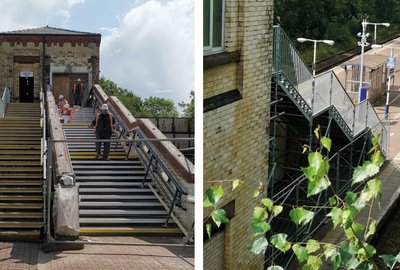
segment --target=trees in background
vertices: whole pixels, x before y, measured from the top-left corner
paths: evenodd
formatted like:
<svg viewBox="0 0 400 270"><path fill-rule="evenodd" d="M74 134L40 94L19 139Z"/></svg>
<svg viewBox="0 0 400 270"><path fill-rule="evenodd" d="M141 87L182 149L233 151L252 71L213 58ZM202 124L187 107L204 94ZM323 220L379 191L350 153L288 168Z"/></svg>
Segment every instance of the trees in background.
<svg viewBox="0 0 400 270"><path fill-rule="evenodd" d="M359 1L337 0L324 1L304 0L274 0L274 24L280 24L285 31L294 42L298 37L302 37L314 39L329 39L335 41L335 46L322 46L317 49L318 59L322 59L328 56L350 48L356 47L359 39L356 35L361 31L361 23L363 19L372 22L388 22L392 25L388 28L379 25L378 32L378 38L399 32L400 26L400 0L367 0ZM295 43L299 50L307 61L311 63L313 47L306 43L302 44ZM374 30L373 26L369 26L367 30L370 34L369 40L372 40Z"/></svg>
<svg viewBox="0 0 400 270"><path fill-rule="evenodd" d="M116 83L109 79L102 77L101 76L99 84L108 96L116 96L127 108L135 117L178 117L179 115L177 108L173 100L156 97L151 97L143 99L135 94L130 90L118 87ZM184 117L186 117L186 114L184 110Z"/></svg>

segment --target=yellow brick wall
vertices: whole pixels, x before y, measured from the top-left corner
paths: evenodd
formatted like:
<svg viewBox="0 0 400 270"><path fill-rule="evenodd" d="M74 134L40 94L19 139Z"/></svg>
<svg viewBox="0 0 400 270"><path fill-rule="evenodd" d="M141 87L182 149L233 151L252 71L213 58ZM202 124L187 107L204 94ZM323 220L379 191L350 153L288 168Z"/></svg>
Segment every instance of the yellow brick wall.
<svg viewBox="0 0 400 270"><path fill-rule="evenodd" d="M204 99L237 88L242 95L243 99L204 113L204 151L204 190L209 186L209 181L241 178L245 182L235 193L229 193L230 187L224 184L224 189L227 194L222 205L235 199L235 216L226 227L224 234L224 245L223 254L215 254L222 251L218 246L218 239L204 241L204 269L217 269L212 267L214 258L219 256L224 258L224 269L263 269L263 256L257 256L248 252L246 248L252 244L251 225L253 208L259 202L251 197L253 192L258 186L258 182L267 180L268 166L269 111L270 89L270 82L272 59L272 31L273 1L243 0L239 1L227 0L225 8L225 47L228 52L239 51L241 55L240 62L211 68L204 71ZM209 250L215 250L211 257ZM209 214L206 209L204 215Z"/></svg>
<svg viewBox="0 0 400 270"><path fill-rule="evenodd" d="M34 75L34 96L39 98L40 87L42 83L42 59L39 63L27 64L14 63L14 56L37 56L42 57L43 53L43 49L41 41L36 47L34 42L28 42L25 44L18 42L11 46L9 42L3 42L0 46L0 93L1 93L5 84L12 85L14 98L19 99L19 73L22 71L31 71ZM57 66L76 67L86 67L89 71L93 64L88 61L93 55L99 59L99 49L95 43L89 43L87 47L82 44L78 44L74 46L67 42L60 46L58 43L54 43L50 46L46 46L46 56L50 57L46 64L48 65L52 64ZM27 65L31 65L31 68L26 69ZM48 77L45 78L45 83L47 83Z"/></svg>

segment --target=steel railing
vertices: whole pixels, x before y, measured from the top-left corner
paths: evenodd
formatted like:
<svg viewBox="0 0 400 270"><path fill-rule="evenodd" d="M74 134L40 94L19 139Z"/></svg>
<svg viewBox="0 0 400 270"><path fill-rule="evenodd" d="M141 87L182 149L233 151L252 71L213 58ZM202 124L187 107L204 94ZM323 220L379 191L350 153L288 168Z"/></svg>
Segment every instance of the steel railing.
<svg viewBox="0 0 400 270"><path fill-rule="evenodd" d="M47 174L47 139L46 130L47 126L46 123L47 119L46 116L46 112L45 95L43 91L43 89L41 89L40 96L40 105L41 113L40 124L42 128L41 147L41 155L40 157L41 163L43 170L43 195L44 199L43 216L44 224L48 224L46 223L50 221L48 220L47 219L47 211L51 212L47 208L47 203L46 203L49 198L47 195L47 180L46 182ZM45 233L47 229L47 226L45 226Z"/></svg>
<svg viewBox="0 0 400 270"><path fill-rule="evenodd" d="M348 137L356 137L366 128L370 128L375 137L381 134L379 144L384 155L387 156L388 150L388 136L387 131L370 102L366 100L356 105L354 105L350 97L332 70L317 75L314 80L311 72L289 39L280 26L274 26L273 70L274 75L280 73L284 75L284 80L294 87L297 92L312 110L312 115L315 116L333 107L337 113L335 115L341 127Z"/></svg>

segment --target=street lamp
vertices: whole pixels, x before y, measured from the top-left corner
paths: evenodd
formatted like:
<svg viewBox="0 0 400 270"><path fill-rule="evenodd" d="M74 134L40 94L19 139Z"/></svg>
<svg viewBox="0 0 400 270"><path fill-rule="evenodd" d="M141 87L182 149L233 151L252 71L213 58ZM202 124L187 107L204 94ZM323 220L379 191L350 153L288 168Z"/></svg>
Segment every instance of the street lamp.
<svg viewBox="0 0 400 270"><path fill-rule="evenodd" d="M312 81L312 89L311 106L312 110L314 107L314 103L315 89L316 63L316 48L317 43L324 43L328 45L334 45L334 41L332 40L316 40L304 38L299 37L301 38L297 38L297 41L301 43L308 41L314 43L313 62L312 68L313 72Z"/></svg>
<svg viewBox="0 0 400 270"><path fill-rule="evenodd" d="M390 72L391 67L392 68L394 69L396 64L395 58L393 58L393 50L396 49L400 50L400 48L398 47L385 46L381 45L374 44L374 45L370 46L375 49L378 48L390 48L391 50L390 57L387 62L387 68L388 68ZM388 75L388 85L386 95L386 99L385 110L384 115L386 119L389 113L389 105L390 87L390 81L391 77L389 72Z"/></svg>
<svg viewBox="0 0 400 270"><path fill-rule="evenodd" d="M324 43L328 45L334 45L334 41L332 40L316 40L304 38L302 38L301 37L296 40L301 43L308 41L311 42L315 43L314 44L313 62L313 78L315 78L316 64L316 47L317 43Z"/></svg>
<svg viewBox="0 0 400 270"><path fill-rule="evenodd" d="M374 34L374 42L376 42L376 29L377 25L383 25L387 27L391 26L390 25L389 23L373 23L367 22L364 18L362 24L361 22L362 28L362 32L357 34L357 36L361 38L361 41L357 43L359 44L357 45L361 46L361 58L360 65L359 94L358 103L362 102L361 101L361 92L362 86L363 72L364 66L363 68L364 52L364 47L369 45L369 43L367 43L367 39L370 33L366 33L366 29L367 25L374 25L375 29Z"/></svg>
<svg viewBox="0 0 400 270"><path fill-rule="evenodd" d="M372 23L368 22L367 24L374 25L374 44L376 44L377 27L379 25L386 26L384 27L389 27L390 25L390 23Z"/></svg>

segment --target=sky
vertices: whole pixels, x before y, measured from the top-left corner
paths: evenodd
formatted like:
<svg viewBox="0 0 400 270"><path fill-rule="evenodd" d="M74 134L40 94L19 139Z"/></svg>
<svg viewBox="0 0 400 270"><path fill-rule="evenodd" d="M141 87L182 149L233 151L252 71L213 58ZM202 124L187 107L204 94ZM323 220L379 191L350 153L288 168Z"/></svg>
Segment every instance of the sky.
<svg viewBox="0 0 400 270"><path fill-rule="evenodd" d="M143 98L151 96L172 99L176 103L189 100L190 91L194 89L194 0L63 0L0 0L0 7L1 12L0 21L0 32L27 29L47 26L86 32L102 34L100 49L100 75L112 80L120 87L132 90L137 95Z"/></svg>

